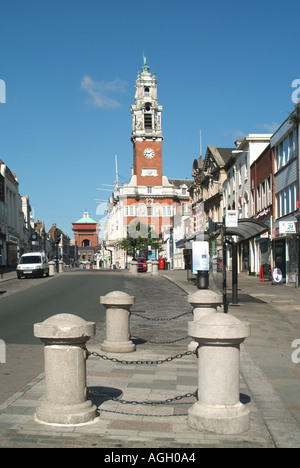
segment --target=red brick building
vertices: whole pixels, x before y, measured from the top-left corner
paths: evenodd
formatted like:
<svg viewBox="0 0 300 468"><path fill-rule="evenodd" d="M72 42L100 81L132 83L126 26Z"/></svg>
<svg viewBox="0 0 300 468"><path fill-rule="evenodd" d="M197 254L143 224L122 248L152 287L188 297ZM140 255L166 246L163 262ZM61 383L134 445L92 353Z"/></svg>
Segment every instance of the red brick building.
<svg viewBox="0 0 300 468"><path fill-rule="evenodd" d="M83 217L72 224L74 233L75 241L78 247L78 255L79 261L84 262L89 262L94 260L94 253L98 250L99 246L98 233L98 223L89 217L89 212L84 212Z"/></svg>
<svg viewBox="0 0 300 468"><path fill-rule="evenodd" d="M274 214L273 207L275 206L274 191L274 162L270 146L269 144L258 158L254 162L251 166L251 172L250 176L251 180L251 210L250 210L252 217L264 223L272 230L272 221ZM272 261L272 247L271 240L268 233L267 233L251 241L251 249L255 249L255 257L257 260L256 271L262 265L271 265Z"/></svg>

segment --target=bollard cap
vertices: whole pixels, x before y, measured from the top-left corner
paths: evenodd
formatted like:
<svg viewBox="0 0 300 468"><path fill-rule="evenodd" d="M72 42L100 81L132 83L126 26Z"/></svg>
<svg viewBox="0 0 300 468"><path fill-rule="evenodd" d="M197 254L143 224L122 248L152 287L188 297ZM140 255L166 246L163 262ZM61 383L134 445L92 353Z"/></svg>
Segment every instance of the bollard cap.
<svg viewBox="0 0 300 468"><path fill-rule="evenodd" d="M109 293L105 296L100 296L100 303L106 306L120 306L129 307L134 304L135 300L135 297L121 291L114 291Z"/></svg>
<svg viewBox="0 0 300 468"><path fill-rule="evenodd" d="M209 306L216 307L224 302L223 301L223 296L211 290L207 289L200 289L195 292L195 293L188 295L188 301L192 306L205 307Z"/></svg>
<svg viewBox="0 0 300 468"><path fill-rule="evenodd" d="M41 339L58 340L71 340L78 339L81 341L85 341L95 334L95 322L88 322L77 316L70 314L59 314L51 317L40 323L34 324L34 336Z"/></svg>
<svg viewBox="0 0 300 468"><path fill-rule="evenodd" d="M251 327L250 323L241 321L235 317L229 314L219 313L214 314L210 314L197 321L191 322L188 325L189 335L196 339L203 341L208 340L226 341L227 340L243 340L251 335L250 329Z"/></svg>

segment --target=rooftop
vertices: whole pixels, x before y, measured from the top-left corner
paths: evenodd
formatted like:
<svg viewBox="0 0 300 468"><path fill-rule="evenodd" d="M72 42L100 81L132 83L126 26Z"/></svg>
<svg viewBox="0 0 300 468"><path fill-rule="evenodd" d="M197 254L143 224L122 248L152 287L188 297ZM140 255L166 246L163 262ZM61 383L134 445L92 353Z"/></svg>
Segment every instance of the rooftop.
<svg viewBox="0 0 300 468"><path fill-rule="evenodd" d="M83 215L83 217L78 220L74 223L72 224L97 224L97 222L95 220L91 219L88 212L84 212Z"/></svg>

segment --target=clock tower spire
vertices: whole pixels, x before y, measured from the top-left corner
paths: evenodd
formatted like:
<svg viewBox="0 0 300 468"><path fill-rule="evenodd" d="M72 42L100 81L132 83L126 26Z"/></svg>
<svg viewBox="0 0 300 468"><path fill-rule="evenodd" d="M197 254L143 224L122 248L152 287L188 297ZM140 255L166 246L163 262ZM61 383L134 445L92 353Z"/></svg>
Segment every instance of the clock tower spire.
<svg viewBox="0 0 300 468"><path fill-rule="evenodd" d="M131 140L133 143L134 173L137 177L137 185L162 186L162 142L163 138L161 124L161 117L162 107L158 104L156 75L150 73L150 68L147 63L147 59L144 55L142 71L138 73L135 88L135 103L131 106L132 120L132 133Z"/></svg>

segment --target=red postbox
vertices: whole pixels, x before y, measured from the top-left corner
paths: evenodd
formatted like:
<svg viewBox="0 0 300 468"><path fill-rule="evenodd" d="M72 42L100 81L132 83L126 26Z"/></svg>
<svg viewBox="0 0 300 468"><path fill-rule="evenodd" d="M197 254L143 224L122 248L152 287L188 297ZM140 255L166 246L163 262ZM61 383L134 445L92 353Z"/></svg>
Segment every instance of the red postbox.
<svg viewBox="0 0 300 468"><path fill-rule="evenodd" d="M163 258L159 258L159 269L164 269L165 265L165 259Z"/></svg>

